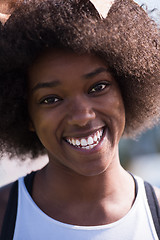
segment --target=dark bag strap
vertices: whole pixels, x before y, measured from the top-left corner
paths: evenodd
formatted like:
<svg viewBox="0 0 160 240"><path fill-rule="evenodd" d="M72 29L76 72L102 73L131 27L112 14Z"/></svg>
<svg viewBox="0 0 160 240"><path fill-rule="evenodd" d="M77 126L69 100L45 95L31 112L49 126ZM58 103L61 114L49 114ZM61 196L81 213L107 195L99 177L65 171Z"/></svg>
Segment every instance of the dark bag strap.
<svg viewBox="0 0 160 240"><path fill-rule="evenodd" d="M27 189L27 190L32 197L32 190L33 182L35 175L37 171L36 172L32 172L25 177L24 180L25 185Z"/></svg>
<svg viewBox="0 0 160 240"><path fill-rule="evenodd" d="M159 239L160 239L160 208L155 192L153 187L148 182L144 182L147 198L148 202L151 212L153 220L157 234Z"/></svg>
<svg viewBox="0 0 160 240"><path fill-rule="evenodd" d="M1 233L0 240L13 240L15 226L17 213L18 194L18 181L17 181L15 182L14 182L11 188L11 189L7 206L6 210L2 227L2 231ZM35 177L35 172L30 173L32 174L27 175L24 179L26 187L30 195L31 195L32 190L32 186L34 175Z"/></svg>
<svg viewBox="0 0 160 240"><path fill-rule="evenodd" d="M11 188L10 194L9 197L8 204L6 210L2 227L2 230L0 240L13 240L13 237L15 225L17 212L17 208L18 194L18 181L17 181L15 182L14 182Z"/></svg>

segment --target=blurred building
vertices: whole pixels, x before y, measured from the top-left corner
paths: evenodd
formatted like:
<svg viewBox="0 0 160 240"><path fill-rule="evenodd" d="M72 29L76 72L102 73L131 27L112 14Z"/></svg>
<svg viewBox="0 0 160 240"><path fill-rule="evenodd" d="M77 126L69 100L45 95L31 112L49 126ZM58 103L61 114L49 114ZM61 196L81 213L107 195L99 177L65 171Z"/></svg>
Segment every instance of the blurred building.
<svg viewBox="0 0 160 240"><path fill-rule="evenodd" d="M148 131L145 133L140 137L135 140L128 140L122 139L120 143L120 158L123 166L130 171L135 174L140 176L144 179L160 187L160 126L158 126L153 129Z"/></svg>

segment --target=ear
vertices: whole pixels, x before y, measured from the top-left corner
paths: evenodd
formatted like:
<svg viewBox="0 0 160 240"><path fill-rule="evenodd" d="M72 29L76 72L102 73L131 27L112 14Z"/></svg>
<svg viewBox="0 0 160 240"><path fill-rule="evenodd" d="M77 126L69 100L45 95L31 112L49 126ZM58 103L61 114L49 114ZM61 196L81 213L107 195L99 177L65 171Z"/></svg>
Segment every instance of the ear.
<svg viewBox="0 0 160 240"><path fill-rule="evenodd" d="M35 129L32 121L30 119L29 124L29 131L35 132Z"/></svg>

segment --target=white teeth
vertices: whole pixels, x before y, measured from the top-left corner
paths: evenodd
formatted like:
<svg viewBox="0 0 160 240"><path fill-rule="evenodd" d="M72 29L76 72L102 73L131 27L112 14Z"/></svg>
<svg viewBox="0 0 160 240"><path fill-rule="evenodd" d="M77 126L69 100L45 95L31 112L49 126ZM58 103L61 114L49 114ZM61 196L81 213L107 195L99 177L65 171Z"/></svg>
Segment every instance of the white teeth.
<svg viewBox="0 0 160 240"><path fill-rule="evenodd" d="M90 136L87 141L88 143L88 145L93 144L93 142L94 142L92 137Z"/></svg>
<svg viewBox="0 0 160 240"><path fill-rule="evenodd" d="M94 147L99 143L97 142L96 144L92 145L92 147Z"/></svg>
<svg viewBox="0 0 160 240"><path fill-rule="evenodd" d="M103 130L100 130L100 136L101 138L103 134Z"/></svg>
<svg viewBox="0 0 160 240"><path fill-rule="evenodd" d="M95 147L98 143L98 142L95 144L93 144L89 146L81 147L84 149L91 149ZM80 147L79 146L79 148L80 148Z"/></svg>
<svg viewBox="0 0 160 240"><path fill-rule="evenodd" d="M71 143L72 144L75 146L76 145L76 141L72 138Z"/></svg>
<svg viewBox="0 0 160 240"><path fill-rule="evenodd" d="M94 140L96 143L97 141L97 135L95 133Z"/></svg>
<svg viewBox="0 0 160 240"><path fill-rule="evenodd" d="M87 142L86 139L81 139L81 146L87 146Z"/></svg>
<svg viewBox="0 0 160 240"><path fill-rule="evenodd" d="M76 145L79 146L80 145L80 141L78 140L76 140Z"/></svg>
<svg viewBox="0 0 160 240"><path fill-rule="evenodd" d="M98 130L98 131L87 138L78 139L76 138L68 138L66 139L68 143L76 147L84 149L91 149L95 147L97 145L98 145L99 142L103 134L103 130L101 129L102 130Z"/></svg>

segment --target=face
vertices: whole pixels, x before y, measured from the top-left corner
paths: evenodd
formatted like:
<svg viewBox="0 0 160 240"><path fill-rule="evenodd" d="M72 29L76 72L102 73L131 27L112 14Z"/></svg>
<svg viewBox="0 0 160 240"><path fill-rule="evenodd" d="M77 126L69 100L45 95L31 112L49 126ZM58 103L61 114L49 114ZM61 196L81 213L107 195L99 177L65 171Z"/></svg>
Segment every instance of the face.
<svg viewBox="0 0 160 240"><path fill-rule="evenodd" d="M76 55L75 53L59 50L53 50L46 53L37 60L30 69L29 76L29 112L31 120L30 130L35 132L46 149L48 153L51 165L73 173L88 176L98 175L108 169L118 157L118 144L124 129L125 121L125 116L124 107L119 87L102 59L96 56L86 54L82 55Z"/></svg>

